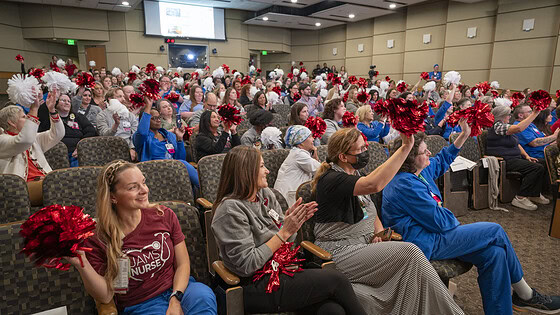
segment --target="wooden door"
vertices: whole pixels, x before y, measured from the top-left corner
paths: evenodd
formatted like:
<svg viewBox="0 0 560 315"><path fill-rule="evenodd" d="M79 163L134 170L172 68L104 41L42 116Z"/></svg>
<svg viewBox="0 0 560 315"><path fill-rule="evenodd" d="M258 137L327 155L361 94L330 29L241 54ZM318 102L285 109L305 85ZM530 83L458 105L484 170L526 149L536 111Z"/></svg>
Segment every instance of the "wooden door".
<svg viewBox="0 0 560 315"><path fill-rule="evenodd" d="M106 46L86 46L85 48L86 64L87 69L90 69L89 63L92 59L96 64L95 69L100 69L103 67L107 68L106 54L105 47Z"/></svg>

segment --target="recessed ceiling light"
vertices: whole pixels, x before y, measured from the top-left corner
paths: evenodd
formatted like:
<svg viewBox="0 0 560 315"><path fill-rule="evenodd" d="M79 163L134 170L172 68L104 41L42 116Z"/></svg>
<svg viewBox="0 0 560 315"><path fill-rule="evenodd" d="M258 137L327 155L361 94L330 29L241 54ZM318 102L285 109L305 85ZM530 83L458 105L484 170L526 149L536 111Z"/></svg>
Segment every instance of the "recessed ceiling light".
<svg viewBox="0 0 560 315"><path fill-rule="evenodd" d="M122 4L124 6L129 6L129 2L125 1L123 1Z"/></svg>
<svg viewBox="0 0 560 315"><path fill-rule="evenodd" d="M394 9L398 6L396 4L392 3L389 5L390 10L391 9Z"/></svg>
<svg viewBox="0 0 560 315"><path fill-rule="evenodd" d="M321 23L317 22L316 21L315 26L319 27L320 25L321 27Z"/></svg>
<svg viewBox="0 0 560 315"><path fill-rule="evenodd" d="M264 21L268 21L268 16L267 18L266 16L261 19Z"/></svg>
<svg viewBox="0 0 560 315"><path fill-rule="evenodd" d="M355 14L350 14L347 16L351 19L355 18Z"/></svg>
<svg viewBox="0 0 560 315"><path fill-rule="evenodd" d="M291 0L292 3L297 3L298 0Z"/></svg>

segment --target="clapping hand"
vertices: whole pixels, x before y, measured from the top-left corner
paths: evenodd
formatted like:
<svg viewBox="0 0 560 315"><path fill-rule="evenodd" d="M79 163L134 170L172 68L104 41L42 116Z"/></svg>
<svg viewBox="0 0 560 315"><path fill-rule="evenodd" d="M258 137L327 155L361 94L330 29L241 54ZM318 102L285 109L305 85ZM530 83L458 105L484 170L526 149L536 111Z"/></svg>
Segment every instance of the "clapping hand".
<svg viewBox="0 0 560 315"><path fill-rule="evenodd" d="M287 239L297 232L303 224L307 220L312 217L317 210L317 203L313 202L302 204L302 198L300 198L285 212L284 222L283 226L280 232L284 233L285 239Z"/></svg>

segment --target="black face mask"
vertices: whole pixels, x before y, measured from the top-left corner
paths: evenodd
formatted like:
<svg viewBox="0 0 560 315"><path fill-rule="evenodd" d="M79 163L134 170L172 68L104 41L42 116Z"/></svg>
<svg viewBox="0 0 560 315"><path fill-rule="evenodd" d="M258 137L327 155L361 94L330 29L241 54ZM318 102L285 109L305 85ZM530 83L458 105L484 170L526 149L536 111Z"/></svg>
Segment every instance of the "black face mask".
<svg viewBox="0 0 560 315"><path fill-rule="evenodd" d="M364 168L368 164L369 160L369 152L367 151L365 151L361 153L353 156L357 157L356 158L356 162L351 164L352 167L357 170Z"/></svg>

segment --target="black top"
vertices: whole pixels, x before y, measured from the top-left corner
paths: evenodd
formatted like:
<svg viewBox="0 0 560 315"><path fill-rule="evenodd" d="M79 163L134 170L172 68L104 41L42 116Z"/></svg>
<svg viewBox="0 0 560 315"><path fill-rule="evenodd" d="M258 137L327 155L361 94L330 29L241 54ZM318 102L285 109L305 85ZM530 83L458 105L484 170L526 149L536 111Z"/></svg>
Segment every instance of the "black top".
<svg viewBox="0 0 560 315"><path fill-rule="evenodd" d="M252 104L251 100L249 100L248 96L244 95L242 95L241 97L240 95L239 101L241 105L246 106L244 105Z"/></svg>
<svg viewBox="0 0 560 315"><path fill-rule="evenodd" d="M240 138L238 134L231 135L231 140L227 132L222 131L221 136L214 136L213 134L209 133L202 132L197 135L195 140L196 156L197 161L203 157L209 155L224 153L228 152L232 148L236 146L241 144Z"/></svg>
<svg viewBox="0 0 560 315"><path fill-rule="evenodd" d="M517 135L498 135L495 131L495 125L488 130L486 154L501 157L505 160L514 159L521 159L521 152L519 148L519 143Z"/></svg>
<svg viewBox="0 0 560 315"><path fill-rule="evenodd" d="M320 223L343 222L350 224L356 223L363 219L364 213L360 205L358 197L353 195L355 185L361 176L351 175L330 169L321 176L317 184L316 191L316 200L318 204L318 209L314 216L315 221Z"/></svg>

